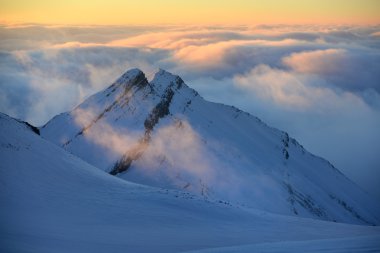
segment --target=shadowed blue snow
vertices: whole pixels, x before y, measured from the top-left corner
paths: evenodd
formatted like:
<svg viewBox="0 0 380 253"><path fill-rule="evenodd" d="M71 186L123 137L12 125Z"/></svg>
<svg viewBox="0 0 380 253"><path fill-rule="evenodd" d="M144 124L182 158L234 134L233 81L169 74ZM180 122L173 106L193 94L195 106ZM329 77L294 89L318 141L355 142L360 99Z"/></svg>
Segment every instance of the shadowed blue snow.
<svg viewBox="0 0 380 253"><path fill-rule="evenodd" d="M318 253L322 252L339 253L355 253L376 252L380 251L380 236L367 236L351 238L304 241L282 242L247 245L229 247L200 250L186 252L189 253L249 253L253 252L270 253L278 252L287 253L298 253L296 252L305 253Z"/></svg>
<svg viewBox="0 0 380 253"><path fill-rule="evenodd" d="M364 252L378 251L379 245L374 240L378 239L380 231L378 226L359 226L276 215L261 211L205 200L184 192L149 187L131 183L106 174L32 132L26 125L0 114L0 204L0 252L169 252L175 252L241 245L253 245L235 248L234 252L251 252L249 248L258 250L278 249L282 246L290 251L303 252L310 250L334 250L328 252L353 252L357 252L358 248ZM227 248L220 251L232 252Z"/></svg>

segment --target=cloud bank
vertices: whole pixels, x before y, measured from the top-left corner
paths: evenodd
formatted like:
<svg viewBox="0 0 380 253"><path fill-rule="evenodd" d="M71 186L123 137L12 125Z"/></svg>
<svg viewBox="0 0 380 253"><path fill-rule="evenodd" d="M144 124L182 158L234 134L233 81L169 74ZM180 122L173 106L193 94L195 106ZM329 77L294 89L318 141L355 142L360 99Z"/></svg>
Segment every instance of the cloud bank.
<svg viewBox="0 0 380 253"><path fill-rule="evenodd" d="M237 106L259 117L271 125L287 131L311 151L328 159L368 191L380 197L378 186L380 182L380 160L377 153L380 148L380 54L380 26L369 27L313 25L304 26L274 25L221 27L133 26L42 26L34 23L20 26L0 26L0 111L4 112L37 125L41 125L58 113L69 110L93 93L109 85L128 68L139 67L148 74L161 67L179 75L191 86L207 99Z"/></svg>

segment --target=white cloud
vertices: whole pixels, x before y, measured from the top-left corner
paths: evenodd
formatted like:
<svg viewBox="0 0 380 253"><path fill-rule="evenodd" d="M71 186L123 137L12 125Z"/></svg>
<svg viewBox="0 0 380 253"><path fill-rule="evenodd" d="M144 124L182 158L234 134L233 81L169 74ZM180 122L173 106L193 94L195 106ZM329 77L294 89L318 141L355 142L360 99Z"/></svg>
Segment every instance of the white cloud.
<svg viewBox="0 0 380 253"><path fill-rule="evenodd" d="M352 93L346 92L336 93L326 85L322 85L325 81L317 77L279 69L273 68L266 65L258 65L247 74L235 76L234 81L235 85L240 88L250 92L257 97L263 100L270 100L277 105L290 110L301 111L312 111L327 112L332 109L339 110L345 104L356 104L360 106L364 104L362 99Z"/></svg>
<svg viewBox="0 0 380 253"><path fill-rule="evenodd" d="M122 131L114 128L105 121L100 121L93 125L92 124L98 115L95 112L93 108L82 109L78 108L74 112L74 117L75 123L83 129L85 129L84 134L85 138L93 142L98 145L102 146L116 157L120 157L135 147L141 137L137 133L129 131L126 128Z"/></svg>
<svg viewBox="0 0 380 253"><path fill-rule="evenodd" d="M217 175L217 161L205 147L199 135L186 120L179 120L173 124L160 127L153 135L148 147L139 161L140 165L139 169L143 169L147 173L151 173L160 168L160 173L164 173L175 184L183 183L182 187L187 183L192 183L191 188L198 193L200 192L199 180L202 179L206 183L214 181ZM181 182L181 176L191 181L185 183ZM163 167L156 164L160 160L164 161Z"/></svg>
<svg viewBox="0 0 380 253"><path fill-rule="evenodd" d="M253 92L263 99L269 99L276 103L281 105L305 109L311 105L310 97L311 93L320 93L322 90L310 90L305 87L300 78L285 71L277 69L273 69L266 65L259 65L253 69L246 75L239 75L235 77L235 82L237 86Z"/></svg>

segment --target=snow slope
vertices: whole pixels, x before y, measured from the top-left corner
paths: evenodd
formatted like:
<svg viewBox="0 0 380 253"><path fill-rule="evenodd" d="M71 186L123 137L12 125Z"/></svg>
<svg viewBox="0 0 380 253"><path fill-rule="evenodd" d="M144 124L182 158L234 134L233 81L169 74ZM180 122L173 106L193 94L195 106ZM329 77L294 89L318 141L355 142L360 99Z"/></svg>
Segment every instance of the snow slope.
<svg viewBox="0 0 380 253"><path fill-rule="evenodd" d="M311 154L286 133L267 126L257 118L234 107L205 101L197 92L187 86L181 78L162 70L156 73L152 81L148 82L144 74L138 68L127 72L108 88L92 96L72 111L58 115L40 129L43 137L52 141L91 164L111 174L127 180L147 185L171 189L184 190L209 199L218 199L274 213L358 224L379 224L380 207L373 200L327 161Z"/></svg>
<svg viewBox="0 0 380 253"><path fill-rule="evenodd" d="M3 114L0 114L0 237L0 252L175 252L241 245L251 245L261 243L276 243L285 242L297 248L297 241L303 240L302 248L312 240L353 238L370 237L379 237L380 227L352 225L276 215L252 209L202 199L185 192L143 186L125 181L97 169L55 145L43 139L27 125L19 122ZM362 242L358 246L379 250L379 246L373 247L372 242ZM357 249L357 245L351 244L350 249Z"/></svg>

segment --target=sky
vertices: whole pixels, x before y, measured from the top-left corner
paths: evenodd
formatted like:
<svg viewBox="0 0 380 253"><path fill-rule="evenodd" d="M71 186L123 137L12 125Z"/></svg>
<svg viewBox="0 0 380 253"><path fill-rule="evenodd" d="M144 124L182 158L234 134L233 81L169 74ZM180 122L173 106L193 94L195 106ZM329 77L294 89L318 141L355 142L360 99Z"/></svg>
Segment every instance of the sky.
<svg viewBox="0 0 380 253"><path fill-rule="evenodd" d="M23 23L68 24L127 25L146 24L200 24L204 25L217 24L224 24L235 25L239 24L276 23L304 23L374 24L379 23L380 17L379 13L380 5L379 0L247 0L210 0L206 1L200 0L187 1L181 0L144 0L140 1L130 0L88 0L76 1L72 0L60 1L38 0L0 0L0 16L2 21Z"/></svg>
<svg viewBox="0 0 380 253"><path fill-rule="evenodd" d="M40 126L57 114L70 110L90 95L108 86L128 69L138 67L150 75L160 67L181 76L189 86L195 89L208 100L236 106L260 118L269 125L286 131L310 151L327 159L365 190L380 200L380 109L380 2L367 0L305 1L290 0L244 1L90 1L55 3L51 1L6 1L0 0L0 111Z"/></svg>

